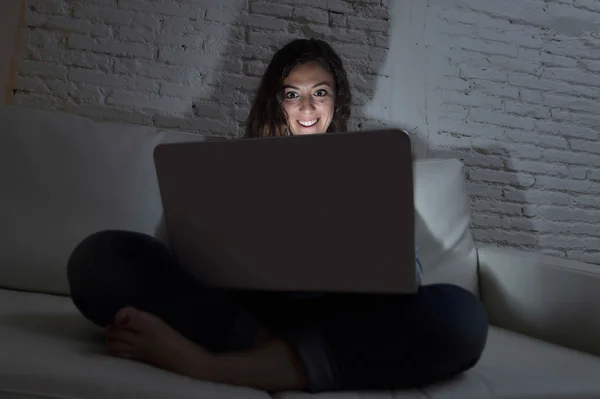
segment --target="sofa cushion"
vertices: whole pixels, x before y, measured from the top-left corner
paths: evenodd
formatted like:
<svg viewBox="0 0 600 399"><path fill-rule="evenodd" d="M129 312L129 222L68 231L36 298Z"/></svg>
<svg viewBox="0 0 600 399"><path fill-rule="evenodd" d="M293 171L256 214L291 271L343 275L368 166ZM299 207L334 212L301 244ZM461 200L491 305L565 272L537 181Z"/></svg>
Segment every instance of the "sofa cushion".
<svg viewBox="0 0 600 399"><path fill-rule="evenodd" d="M147 127L128 124L96 123L89 119L67 113L51 112L11 106L0 106L0 218L2 225L0 232L0 287L54 293L68 293L66 274L66 262L72 250L86 236L98 230L124 228L159 236L162 217L162 205L156 180L152 154L157 143L201 139L199 135L160 131Z"/></svg>
<svg viewBox="0 0 600 399"><path fill-rule="evenodd" d="M477 262L477 254L470 228L470 204L467 190L463 164L458 159L431 159L415 161L414 176L415 203L416 213L415 218L416 242L419 248L420 258L423 268L423 283L447 282L456 284L478 295Z"/></svg>
<svg viewBox="0 0 600 399"><path fill-rule="evenodd" d="M6 221L0 233L0 287L50 293L69 294L65 270L68 257L75 246L90 233L106 229L123 229L137 231L165 238L160 234L162 208L152 156L153 148L159 143L203 139L199 135L161 131L148 127L126 124L100 123L77 115L10 106L0 106L0 187L1 193L0 220ZM424 269L423 283L452 282L473 291L477 292L476 253L469 228L469 207L462 164L459 160L424 160L415 163L416 239Z"/></svg>
<svg viewBox="0 0 600 399"><path fill-rule="evenodd" d="M268 398L267 394L256 390L197 381L136 362L110 357L104 353L103 331L82 317L72 304L69 298L43 294L19 292L0 289L0 396L36 398L100 398L104 399L140 397L147 398ZM406 390L393 392L324 394L319 398L393 398L397 399L412 398L547 398L600 397L600 358L497 328L491 327L487 344L481 360L475 367L457 378L418 390ZM291 393L276 395L280 399L308 398L309 394Z"/></svg>
<svg viewBox="0 0 600 399"><path fill-rule="evenodd" d="M100 399L119 398L215 398L229 398L265 399L270 397L266 393L251 389L203 382L185 377L137 362L111 357L105 354L103 331L87 321L77 312L69 298L43 294L18 292L0 289L0 397L22 398L96 398Z"/></svg>
<svg viewBox="0 0 600 399"><path fill-rule="evenodd" d="M569 349L495 327L491 327L487 344L481 359L475 367L453 379L428 386L421 389L370 393L366 392L336 393L320 395L318 399L415 399L427 398L432 399L530 399L534 398L553 399L580 398L600 398L600 357ZM312 396L301 393L289 392L275 395L275 399L308 399Z"/></svg>

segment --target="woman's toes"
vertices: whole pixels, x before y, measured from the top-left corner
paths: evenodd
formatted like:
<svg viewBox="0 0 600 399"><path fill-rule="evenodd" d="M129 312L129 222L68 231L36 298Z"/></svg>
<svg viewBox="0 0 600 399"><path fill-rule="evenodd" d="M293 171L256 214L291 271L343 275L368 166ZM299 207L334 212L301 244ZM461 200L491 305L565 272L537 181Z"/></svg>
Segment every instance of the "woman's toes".
<svg viewBox="0 0 600 399"><path fill-rule="evenodd" d="M119 327L129 324L132 316L133 315L137 312L137 309L128 306L128 307L121 308L116 314L114 320L114 326Z"/></svg>

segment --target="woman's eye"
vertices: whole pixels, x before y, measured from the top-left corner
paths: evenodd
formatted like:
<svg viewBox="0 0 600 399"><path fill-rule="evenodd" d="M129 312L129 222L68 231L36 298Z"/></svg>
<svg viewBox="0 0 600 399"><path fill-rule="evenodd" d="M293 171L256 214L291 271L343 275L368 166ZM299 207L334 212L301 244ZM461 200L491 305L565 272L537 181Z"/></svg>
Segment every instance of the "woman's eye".
<svg viewBox="0 0 600 399"><path fill-rule="evenodd" d="M297 94L294 92L288 92L286 93L285 94L285 98L290 99L296 98Z"/></svg>
<svg viewBox="0 0 600 399"><path fill-rule="evenodd" d="M315 95L320 96L325 96L329 93L324 89L322 89L317 91L316 90Z"/></svg>

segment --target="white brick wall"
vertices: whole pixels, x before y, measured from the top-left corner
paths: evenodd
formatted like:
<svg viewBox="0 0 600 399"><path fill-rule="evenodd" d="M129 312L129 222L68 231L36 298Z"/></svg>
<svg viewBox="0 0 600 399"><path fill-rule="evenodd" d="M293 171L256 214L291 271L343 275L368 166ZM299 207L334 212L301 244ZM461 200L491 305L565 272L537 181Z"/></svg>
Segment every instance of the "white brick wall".
<svg viewBox="0 0 600 399"><path fill-rule="evenodd" d="M473 229L476 240L532 249L600 264L600 105L600 41L599 36L600 2L593 0L511 0L497 1L465 0L428 1L414 0L220 0L217 5L211 0L29 0L27 54L19 68L14 100L21 105L68 110L92 117L194 131L211 136L238 133L247 114L251 95L274 49L292 38L307 35L325 38L343 54L352 75L356 101L352 128L399 123L413 132L418 156L460 157L466 163L473 206Z"/></svg>
<svg viewBox="0 0 600 399"><path fill-rule="evenodd" d="M381 123L374 114L362 111L361 106L372 99L376 82L389 80L380 72L388 46L388 8L379 1L313 0L261 1L229 0L29 0L25 19L28 29L27 52L19 67L14 89L14 103L41 108L66 110L101 120L115 120L197 132L215 136L240 134L256 87L268 61L276 49L291 39L308 35L327 39L345 59L351 76L356 79L355 90L356 111L351 124L355 128Z"/></svg>
<svg viewBox="0 0 600 399"><path fill-rule="evenodd" d="M463 158L467 166L474 212L473 225L476 238L481 241L542 250L548 253L600 264L600 38L600 2L572 0L551 1L533 0L508 0L502 1L454 0L447 2L430 2L420 21L425 27L426 91L419 137L426 142L427 156L450 156Z"/></svg>

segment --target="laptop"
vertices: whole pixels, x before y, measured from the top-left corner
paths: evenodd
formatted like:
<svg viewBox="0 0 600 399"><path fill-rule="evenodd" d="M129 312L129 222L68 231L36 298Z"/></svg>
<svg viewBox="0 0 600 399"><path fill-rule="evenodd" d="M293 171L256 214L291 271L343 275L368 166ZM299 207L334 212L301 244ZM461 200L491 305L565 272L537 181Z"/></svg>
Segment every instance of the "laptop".
<svg viewBox="0 0 600 399"><path fill-rule="evenodd" d="M413 159L409 136L400 129L356 132L159 144L153 153L170 247L185 268L205 284L228 289L303 292L389 293L414 293L418 287L415 263L413 177Z"/></svg>

